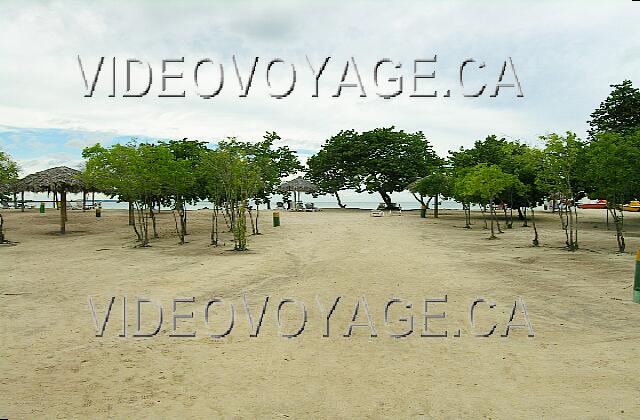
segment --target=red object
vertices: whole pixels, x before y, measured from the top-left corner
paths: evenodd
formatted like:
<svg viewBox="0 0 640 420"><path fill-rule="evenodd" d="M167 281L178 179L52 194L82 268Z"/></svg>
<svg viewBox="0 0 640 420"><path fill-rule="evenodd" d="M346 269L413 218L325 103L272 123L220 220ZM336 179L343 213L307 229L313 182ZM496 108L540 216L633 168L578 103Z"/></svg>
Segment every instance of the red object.
<svg viewBox="0 0 640 420"><path fill-rule="evenodd" d="M597 200L596 202L592 203L587 203L579 204L578 207L582 209L603 209L607 208L607 200Z"/></svg>

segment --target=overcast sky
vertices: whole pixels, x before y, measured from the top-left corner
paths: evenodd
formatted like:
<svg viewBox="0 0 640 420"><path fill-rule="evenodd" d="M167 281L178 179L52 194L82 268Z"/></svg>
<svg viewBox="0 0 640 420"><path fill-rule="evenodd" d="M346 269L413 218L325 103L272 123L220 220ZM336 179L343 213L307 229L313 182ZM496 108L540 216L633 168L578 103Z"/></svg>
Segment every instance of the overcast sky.
<svg viewBox="0 0 640 420"><path fill-rule="evenodd" d="M0 2L0 146L20 163L25 174L56 165L78 166L82 147L99 142L106 144L130 139L189 138L212 141L232 135L244 140L259 140L266 130L279 132L284 142L307 157L320 147L324 140L342 129L366 130L389 125L408 131L423 131L441 155L493 133L532 142L541 134L571 130L584 135L589 114L610 93L609 85L630 78L637 87L640 82L640 2L622 1L548 1L522 2L479 1L351 2L342 1L302 2L176 2ZM193 78L195 64L205 58L223 66L224 84L218 96L206 100L198 96ZM135 58L151 65L153 77L149 93L141 98L126 98L126 59ZM162 59L183 58L185 62L168 65L169 72L183 72L184 78L168 81L170 91L185 91L185 98L160 98ZM497 97L491 97L503 64L511 56L524 97L518 97L516 88L502 88ZM362 98L360 88L344 88L340 97L334 98L345 64L353 56L367 96ZM437 98L412 97L414 59L433 59L437 54L437 63L421 65L418 73L436 72L436 78L417 81L420 93L438 90ZM248 97L239 97L241 90L231 56L235 55L244 83L256 55L259 59ZM81 56L90 85L101 56L106 57L92 97L88 99L77 56ZM382 99L375 92L396 90L387 78L403 76L403 93L392 99ZM213 90L218 67L204 65L202 69L202 89ZM315 80L307 61L307 55L316 72L326 57L331 57L320 80L318 97L313 97ZM132 67L132 89L144 88L146 71L142 65ZM381 67L379 89L374 82L374 64L385 57L402 66L397 70L390 65ZM290 83L292 63L296 70L296 84L290 96L277 100L268 93L285 91ZM467 66L464 90L457 77L461 63L469 57L486 67ZM116 98L108 96L112 88L111 57L116 57ZM272 66L271 91L267 85L267 64L277 57L286 62ZM486 93L475 99L462 95L475 90L486 82ZM504 83L515 81L508 65ZM350 65L347 82L358 80ZM442 96L450 88L450 97Z"/></svg>

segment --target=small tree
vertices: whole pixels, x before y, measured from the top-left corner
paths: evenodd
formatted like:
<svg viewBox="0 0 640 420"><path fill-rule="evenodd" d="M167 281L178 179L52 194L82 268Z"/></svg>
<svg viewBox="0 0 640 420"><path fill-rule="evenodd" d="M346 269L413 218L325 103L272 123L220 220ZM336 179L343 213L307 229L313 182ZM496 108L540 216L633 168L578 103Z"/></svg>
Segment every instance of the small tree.
<svg viewBox="0 0 640 420"><path fill-rule="evenodd" d="M575 133L567 132L565 136L554 134L540 137L545 143L543 163L544 170L542 177L543 181L555 200L559 202L559 212L562 228L565 233L566 245L569 250L577 250L579 246L578 239L577 201L583 193L581 189L580 169L581 157L584 151L584 143Z"/></svg>
<svg viewBox="0 0 640 420"><path fill-rule="evenodd" d="M9 199L5 195L4 189L8 190L10 185L18 179L19 168L16 162L12 160L8 154L0 150L0 201L5 201ZM4 231L4 220L2 215L0 212L0 244L9 242L5 239Z"/></svg>
<svg viewBox="0 0 640 420"><path fill-rule="evenodd" d="M453 189L453 181L452 177L442 170L438 170L426 176L411 184L409 188L411 192L419 194L422 196L433 197L435 201L433 218L438 218L439 197L451 197Z"/></svg>
<svg viewBox="0 0 640 420"><path fill-rule="evenodd" d="M621 253L625 251L625 241L623 233L624 216L620 206L633 199L640 196L640 174L638 170L640 166L640 129L635 132L627 135L615 133L608 133L596 134L595 138L587 145L585 156L585 178L590 192L599 198L607 200L607 207L615 223L618 249Z"/></svg>
<svg viewBox="0 0 640 420"><path fill-rule="evenodd" d="M479 197L484 203L488 203L490 212L491 222L491 232L490 239L496 239L494 228L494 222L498 224L494 203L497 196L506 189L519 183L518 179L513 175L504 173L497 165L478 164L466 174L462 182L463 187L465 191L465 195Z"/></svg>

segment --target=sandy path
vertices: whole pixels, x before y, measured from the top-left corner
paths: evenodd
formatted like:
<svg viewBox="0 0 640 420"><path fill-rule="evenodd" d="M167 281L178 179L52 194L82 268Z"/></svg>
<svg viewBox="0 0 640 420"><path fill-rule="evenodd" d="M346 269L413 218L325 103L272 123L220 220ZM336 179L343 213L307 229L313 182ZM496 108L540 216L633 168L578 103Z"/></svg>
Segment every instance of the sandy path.
<svg viewBox="0 0 640 420"><path fill-rule="evenodd" d="M8 213L9 237L20 242L18 246L0 248L0 314L2 321L2 359L0 417L130 416L135 411L145 417L189 416L260 417L492 417L631 417L640 410L640 306L630 302L634 257L614 254L615 241L598 216L583 215L582 250L571 254L559 248L562 238L555 217L545 214L540 221L543 248L529 248L531 229L516 227L490 242L477 221L472 231L461 229L461 215L451 212L440 219L420 220L414 212L398 217L370 218L365 211L328 211L312 214L283 214L283 226L273 229L264 213L263 235L251 239L251 252L241 254L206 247L209 218L204 211L191 215L189 244L176 246L169 213L161 215L161 239L148 249L131 249L131 234L122 212L111 211L98 221L89 213L70 213L70 233L65 239L53 234L56 214ZM236 323L229 337L213 340L203 320L205 302L216 295L235 303ZM162 331L152 339L133 338L135 315L134 299L141 295L162 303L165 313ZM276 305L287 296L305 302L309 318L303 333L294 339L279 337L275 317ZM121 301L117 300L104 337L97 339L86 296L93 295L100 316L110 296L129 297L127 338L119 338ZM371 338L367 327L356 328L352 338L343 337L358 297L365 295L379 336ZM508 338L501 337L515 297L522 296L536 335L529 339L525 328L514 329ZM197 303L181 305L183 312L195 311L195 320L179 320L179 331L197 330L196 338L171 338L171 298L193 296ZM423 298L448 296L448 303L430 306L429 312L447 311L447 319L430 321L430 332L448 331L448 338L419 337L423 327ZM470 303L482 296L496 303L496 309L478 308L480 330L497 322L497 332L488 338L473 337L468 319ZM267 294L270 299L259 336L251 339L241 296L246 293L255 311ZM331 336L323 339L324 321L315 302L317 294L326 308L337 295L342 297L331 320ZM412 310L390 310L391 327L384 326L384 304L394 296L412 301ZM628 249L640 247L640 217L628 218ZM414 333L405 339L390 338L388 331L404 329L399 316L414 316ZM292 305L284 308L284 325L294 331L301 317ZM227 320L223 309L211 318L218 331Z"/></svg>

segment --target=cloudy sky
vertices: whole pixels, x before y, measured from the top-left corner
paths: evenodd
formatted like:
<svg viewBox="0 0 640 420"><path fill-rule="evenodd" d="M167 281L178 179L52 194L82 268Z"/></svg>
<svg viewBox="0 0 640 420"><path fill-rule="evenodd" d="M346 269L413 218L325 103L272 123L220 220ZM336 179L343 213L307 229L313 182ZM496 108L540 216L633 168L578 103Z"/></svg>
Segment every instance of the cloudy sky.
<svg viewBox="0 0 640 420"><path fill-rule="evenodd" d="M278 132L285 142L306 157L318 149L325 139L343 128L363 130L392 125L408 131L422 130L441 154L493 133L534 143L541 134L573 130L584 136L589 114L608 94L610 85L628 79L640 85L640 3L624 0L592 2L583 1L520 1L309 2L174 2L0 2L0 146L20 163L25 174L58 164L78 166L82 148L97 142L104 144L135 139L190 138L211 141L230 136L257 141L267 130ZM524 97L518 97L516 88L502 88L497 97L491 97L503 65L511 57ZM337 99L335 95L346 64L353 56L367 97L361 97L360 87L345 87ZM122 97L126 90L126 59L137 59L145 63L131 66L131 92L144 90L150 65L153 79L148 94L141 98ZM167 64L167 74L183 72L183 78L167 80L168 92L185 92L185 98L161 98L163 59L181 59L185 62ZM417 81L418 93L438 92L438 97L410 97L414 87L414 59L434 59L438 62L419 65L418 74L436 73L435 78ZM80 56L90 86L101 57L106 57L92 97L87 96L77 56ZM242 93L232 58L234 54L244 84L255 58L259 57L249 94L240 98ZM318 97L313 97L316 83L306 57L316 71L327 57L331 57L318 83ZM225 80L218 96L203 100L198 93L216 90L221 64ZM390 78L403 78L403 93L386 100L376 94L398 90ZM278 100L269 94L287 91L294 65L297 80L290 96ZM477 61L465 68L465 88L459 86L459 66L470 57ZM375 63L386 58L394 63L380 68L378 88L374 80ZM199 88L192 78L197 61L212 60L201 67ZM487 83L485 93L478 98L463 97ZM276 58L286 61L272 66L268 87L267 63ZM504 83L514 83L513 72L508 64ZM358 80L351 63L345 82ZM116 58L114 98L109 96L113 88L112 57Z"/></svg>

